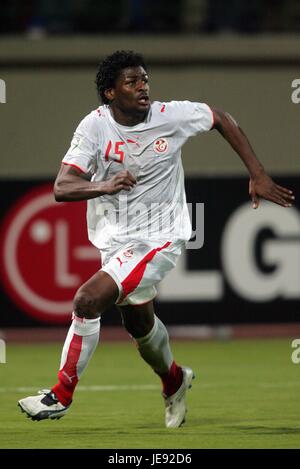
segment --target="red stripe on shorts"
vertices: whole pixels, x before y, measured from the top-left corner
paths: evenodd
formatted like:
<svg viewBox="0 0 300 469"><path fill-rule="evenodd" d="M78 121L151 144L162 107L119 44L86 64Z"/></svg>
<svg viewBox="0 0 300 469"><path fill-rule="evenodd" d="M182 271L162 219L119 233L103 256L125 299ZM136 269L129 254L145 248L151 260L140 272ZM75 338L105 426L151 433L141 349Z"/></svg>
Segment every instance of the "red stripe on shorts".
<svg viewBox="0 0 300 469"><path fill-rule="evenodd" d="M172 242L166 242L162 247L156 248L150 251L135 267L126 278L122 282L123 293L122 297L123 299L129 294L136 289L140 282L144 274L147 264L152 260L156 253L164 249L169 246Z"/></svg>

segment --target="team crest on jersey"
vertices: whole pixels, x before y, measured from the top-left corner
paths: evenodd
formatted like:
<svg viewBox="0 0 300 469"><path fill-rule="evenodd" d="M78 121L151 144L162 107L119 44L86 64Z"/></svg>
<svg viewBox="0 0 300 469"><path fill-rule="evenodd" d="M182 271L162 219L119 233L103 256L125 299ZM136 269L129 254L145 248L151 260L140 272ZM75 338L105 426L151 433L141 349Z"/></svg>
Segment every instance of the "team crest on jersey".
<svg viewBox="0 0 300 469"><path fill-rule="evenodd" d="M124 251L123 254L126 258L130 258L133 257L133 251L132 249L128 249Z"/></svg>
<svg viewBox="0 0 300 469"><path fill-rule="evenodd" d="M159 138L154 142L153 147L154 151L158 154L163 154L167 152L168 148L168 143L167 139L163 138Z"/></svg>

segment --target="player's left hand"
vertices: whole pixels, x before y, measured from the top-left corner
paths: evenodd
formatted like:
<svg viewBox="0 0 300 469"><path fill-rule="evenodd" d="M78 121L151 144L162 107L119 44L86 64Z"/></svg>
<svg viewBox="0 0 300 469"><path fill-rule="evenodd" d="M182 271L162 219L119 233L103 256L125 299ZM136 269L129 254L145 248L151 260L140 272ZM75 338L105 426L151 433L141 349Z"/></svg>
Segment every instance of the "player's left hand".
<svg viewBox="0 0 300 469"><path fill-rule="evenodd" d="M250 178L249 185L249 194L252 201L252 205L253 209L257 209L260 202L260 198L266 199L279 205L285 207L291 207L295 198L292 191L275 183L266 173L264 173L256 178Z"/></svg>

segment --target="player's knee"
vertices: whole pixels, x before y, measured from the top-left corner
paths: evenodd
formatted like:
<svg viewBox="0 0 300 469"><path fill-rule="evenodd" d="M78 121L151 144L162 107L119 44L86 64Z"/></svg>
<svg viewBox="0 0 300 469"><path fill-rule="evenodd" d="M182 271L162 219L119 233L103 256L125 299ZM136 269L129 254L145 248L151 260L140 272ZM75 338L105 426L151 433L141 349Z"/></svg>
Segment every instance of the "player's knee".
<svg viewBox="0 0 300 469"><path fill-rule="evenodd" d="M76 294L73 301L74 305L74 312L76 316L80 317L84 317L89 319L93 319L100 316L102 311L101 310L101 303L98 298L93 295L87 291L79 289Z"/></svg>

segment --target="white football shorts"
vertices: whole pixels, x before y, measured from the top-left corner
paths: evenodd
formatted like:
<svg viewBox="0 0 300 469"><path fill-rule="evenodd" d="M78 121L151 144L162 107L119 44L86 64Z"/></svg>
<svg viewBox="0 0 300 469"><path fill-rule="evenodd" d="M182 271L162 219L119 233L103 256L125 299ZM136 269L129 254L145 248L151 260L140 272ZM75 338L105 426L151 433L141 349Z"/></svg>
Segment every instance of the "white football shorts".
<svg viewBox="0 0 300 469"><path fill-rule="evenodd" d="M119 296L116 302L118 306L131 305L138 305L146 303L154 299L157 293L155 285L160 282L171 269L175 266L182 249L185 245L185 241L179 240L170 242L166 241L159 242L149 241L141 241L137 240L111 250L101 250L102 270L111 276L118 286L119 290Z"/></svg>

